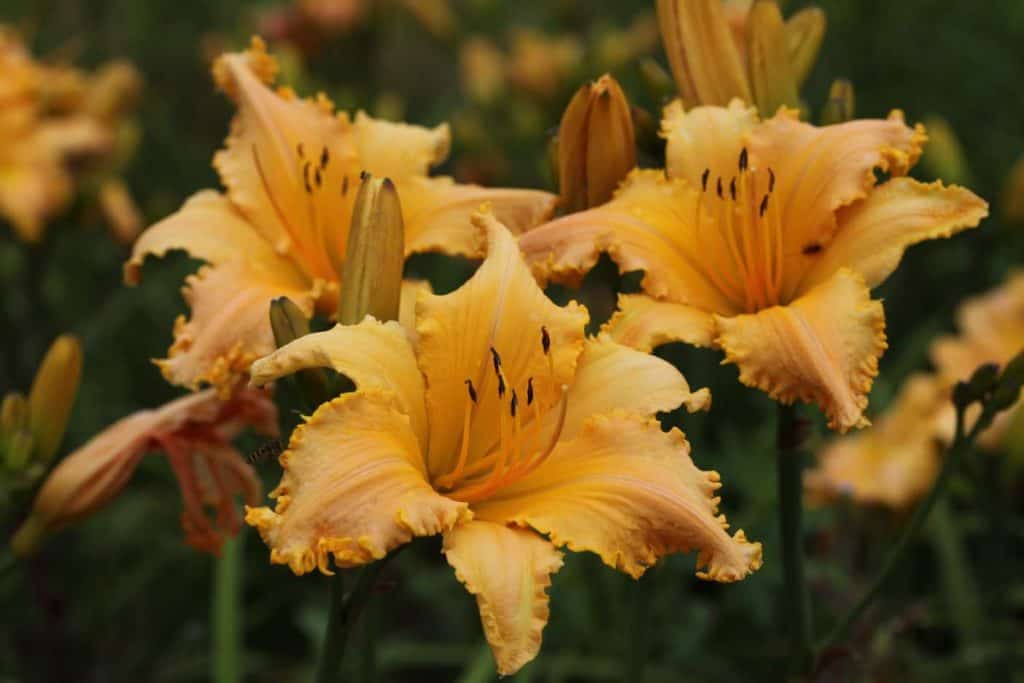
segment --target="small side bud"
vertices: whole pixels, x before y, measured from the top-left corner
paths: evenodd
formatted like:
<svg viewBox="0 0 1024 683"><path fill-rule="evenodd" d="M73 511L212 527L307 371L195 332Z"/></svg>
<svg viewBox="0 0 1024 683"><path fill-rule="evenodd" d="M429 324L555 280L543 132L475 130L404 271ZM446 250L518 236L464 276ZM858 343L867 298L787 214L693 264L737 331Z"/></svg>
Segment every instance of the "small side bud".
<svg viewBox="0 0 1024 683"><path fill-rule="evenodd" d="M24 394L13 392L6 395L0 405L0 433L9 433L21 430L27 427L29 414L28 402Z"/></svg>
<svg viewBox="0 0 1024 683"><path fill-rule="evenodd" d="M82 367L82 350L79 341L71 335L62 335L51 345L38 370L31 388L28 401L30 429L34 440L34 455L36 460L44 464L50 462L59 449L79 387Z"/></svg>
<svg viewBox="0 0 1024 683"><path fill-rule="evenodd" d="M398 318L404 259L404 224L398 193L390 179L378 179L365 172L354 205L341 277L338 322L344 324L357 324L368 314L380 320L394 320Z"/></svg>
<svg viewBox="0 0 1024 683"><path fill-rule="evenodd" d="M605 203L610 200L617 186L636 165L636 146L634 125L628 101L617 81L607 74L594 82L583 85L571 100L562 117L558 137L558 157L559 183L562 207L567 212L575 212Z"/></svg>
<svg viewBox="0 0 1024 683"><path fill-rule="evenodd" d="M309 321L301 309L287 297L281 296L271 301L269 314L271 326L277 347L282 347L295 340L310 333ZM313 407L329 399L328 376L322 368L308 368L296 372L297 379L301 393Z"/></svg>
<svg viewBox="0 0 1024 683"><path fill-rule="evenodd" d="M854 89L852 83L845 79L837 79L831 85L828 98L821 112L821 124L829 125L851 121L855 115L855 102Z"/></svg>
<svg viewBox="0 0 1024 683"><path fill-rule="evenodd" d="M1007 409L1016 404L1020 397L1021 389L1024 384L1024 350L1007 363L992 393L988 408L994 414Z"/></svg>
<svg viewBox="0 0 1024 683"><path fill-rule="evenodd" d="M827 20L825 12L820 8L812 6L799 11L792 15L785 23L786 40L793 77L798 89L803 85L817 60L818 56L826 31Z"/></svg>
<svg viewBox="0 0 1024 683"><path fill-rule="evenodd" d="M949 183L971 184L971 173L964 149L951 125L944 117L932 116L925 119L925 127L928 133L928 144L920 161L930 175Z"/></svg>
<svg viewBox="0 0 1024 683"><path fill-rule="evenodd" d="M778 6L774 0L756 0L750 11L747 21L747 52L749 70L755 103L763 118L773 116L780 106L799 107L798 93L785 24Z"/></svg>
<svg viewBox="0 0 1024 683"><path fill-rule="evenodd" d="M1001 190L1001 197L1000 201L1003 218L1009 223L1024 223L1024 157L1020 157L1014 164L1009 172Z"/></svg>

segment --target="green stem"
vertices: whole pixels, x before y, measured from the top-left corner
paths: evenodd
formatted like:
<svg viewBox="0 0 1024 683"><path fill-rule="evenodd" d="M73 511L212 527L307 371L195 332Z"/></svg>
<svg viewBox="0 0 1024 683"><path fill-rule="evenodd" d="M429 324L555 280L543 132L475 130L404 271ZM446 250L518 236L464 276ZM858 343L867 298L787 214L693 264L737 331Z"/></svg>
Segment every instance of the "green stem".
<svg viewBox="0 0 1024 683"><path fill-rule="evenodd" d="M316 683L335 683L339 677L347 643L360 614L368 601L379 574L390 557L397 553L392 553L384 558L365 567L361 571L351 592L345 596L342 572L337 572L330 580L329 614L326 634L315 679Z"/></svg>
<svg viewBox="0 0 1024 683"><path fill-rule="evenodd" d="M794 671L805 672L811 661L812 624L804 568L802 520L802 483L804 427L797 415L795 406L779 405L777 431L777 473L785 596L788 612L787 619L791 642L791 666Z"/></svg>
<svg viewBox="0 0 1024 683"><path fill-rule="evenodd" d="M214 577L214 594L211 617L213 626L212 679L216 683L240 683L242 679L241 599L242 579L241 575L243 540L243 534L225 542L220 556L216 561Z"/></svg>
<svg viewBox="0 0 1024 683"><path fill-rule="evenodd" d="M819 645L820 651L845 638L853 624L858 620L871 603L902 559L912 540L923 526L930 512L943 492L952 473L978 433L982 419L978 419L978 425L965 437L964 432L963 415L958 413L956 431L953 443L947 453L938 476L928 495L917 507L910 521L905 527L895 545L889 552L881 568L869 586L860 598Z"/></svg>

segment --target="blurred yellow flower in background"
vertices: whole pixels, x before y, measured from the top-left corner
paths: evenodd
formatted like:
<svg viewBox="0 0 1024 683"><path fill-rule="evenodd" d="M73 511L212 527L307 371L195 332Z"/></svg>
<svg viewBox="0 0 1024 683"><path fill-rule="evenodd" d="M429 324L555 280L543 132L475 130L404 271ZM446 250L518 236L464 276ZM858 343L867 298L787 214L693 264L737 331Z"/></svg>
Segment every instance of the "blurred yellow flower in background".
<svg viewBox="0 0 1024 683"><path fill-rule="evenodd" d="M352 121L346 113L337 113L324 95L303 101L288 88L270 89L278 67L258 38L247 52L222 55L212 68L217 84L239 107L225 146L213 159L227 194L207 189L192 196L179 211L148 229L137 242L124 273L129 284L139 281L141 264L148 254L160 256L173 249L183 249L208 263L186 282L185 297L192 309L191 319L178 318L168 359L158 361L168 381L194 389L205 381L228 391L253 360L275 349L267 314L270 300L287 295L308 314L334 315L353 205L363 172L392 179L400 197L404 220L406 253L434 251L474 256L477 245L468 218L482 203L489 203L498 217L517 233L549 217L555 202L553 195L533 190L493 189L455 183L450 177L428 177L429 168L445 159L451 142L447 123L432 129L374 119L359 111Z"/></svg>
<svg viewBox="0 0 1024 683"><path fill-rule="evenodd" d="M868 424L863 412L885 342L883 307L869 293L896 268L907 246L976 226L987 213L987 203L961 187L922 183L903 177L916 162L926 137L922 127L909 128L897 110L886 120L860 120L820 128L799 121L794 111L782 110L770 120L759 121L756 111L736 100L728 107L700 107L684 112L678 101L666 107L661 132L668 142L666 171L635 170L608 204L542 225L521 237L521 245L538 278L575 283L594 266L601 251L609 253L623 271L644 270L643 295L620 295L620 310L604 328L618 340L644 350L672 340L724 350L727 362L738 364L742 383L762 389L783 403L812 402L820 405L833 429L843 431ZM886 171L893 178L878 184L874 171Z"/></svg>
<svg viewBox="0 0 1024 683"><path fill-rule="evenodd" d="M724 582L740 580L761 566L761 545L748 542L741 530L730 536L718 508L719 474L698 470L690 459L688 442L679 430L664 432L652 414L684 405L692 411L709 406L708 390L692 392L683 377L667 362L618 344L606 336L584 339L587 311L575 303L560 308L547 299L522 259L513 235L489 213L473 218L487 247L484 263L467 283L447 296L422 293L416 302L416 330L366 317L362 323L302 337L252 365L253 382L258 385L304 368L329 366L351 378L359 389L324 404L293 433L288 450L279 458L285 474L272 494L277 507L250 508L246 517L271 548L271 562L289 565L295 573L330 572L329 560L342 569L370 563L417 536L444 535L444 552L460 581L477 597L482 622L501 674L511 674L536 656L548 615L547 586L563 562L559 547L596 552L607 565L637 578L664 554L698 550L699 577Z"/></svg>

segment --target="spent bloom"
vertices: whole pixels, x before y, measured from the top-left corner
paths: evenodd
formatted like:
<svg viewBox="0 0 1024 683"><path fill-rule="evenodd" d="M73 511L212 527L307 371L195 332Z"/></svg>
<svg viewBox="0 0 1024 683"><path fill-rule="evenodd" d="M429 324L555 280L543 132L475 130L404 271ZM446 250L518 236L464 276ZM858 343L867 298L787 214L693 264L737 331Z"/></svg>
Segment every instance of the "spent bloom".
<svg viewBox="0 0 1024 683"><path fill-rule="evenodd" d="M191 318L178 318L168 358L159 362L168 381L194 389L205 381L227 391L253 360L275 349L267 315L269 301L286 295L307 313L334 314L353 207L363 172L392 179L400 197L403 211L406 253L437 250L471 256L474 242L467 218L483 203L489 203L497 215L517 233L549 216L556 198L544 192L461 185L446 177L427 177L428 169L445 158L451 140L447 124L431 129L376 120L359 111L352 121L346 113L336 113L325 96L301 100L288 88L271 89L278 66L258 38L247 52L222 55L212 68L216 83L239 107L226 143L213 161L227 192L204 190L191 197L179 211L148 229L136 243L124 273L128 283L138 282L144 258L179 248L208 263L186 282L185 297L192 310Z"/></svg>
<svg viewBox="0 0 1024 683"><path fill-rule="evenodd" d="M698 107L685 113L677 100L666 108L661 132L667 140L666 171L635 170L607 204L542 225L521 237L521 245L538 278L574 282L594 266L601 251L609 253L623 271L644 270L643 294L620 296L619 311L604 328L618 340L644 350L672 340L721 349L729 362L738 365L742 383L764 390L782 403L814 402L823 409L832 428L841 431L868 424L863 412L885 343L883 305L869 294L897 267L906 246L975 226L987 213L987 204L965 188L923 183L904 177L916 161L926 137L922 127L909 128L898 110L884 120L861 120L819 128L799 121L795 112L784 109L766 122L737 100L728 107ZM878 183L876 170L886 171L892 179Z"/></svg>
<svg viewBox="0 0 1024 683"><path fill-rule="evenodd" d="M688 442L679 430L664 432L653 414L683 405L693 410L708 406L707 390L691 392L684 378L665 361L615 343L610 337L584 338L587 311L575 303L560 308L547 299L522 259L514 237L489 213L473 218L486 244L486 259L462 288L442 297L423 292L416 301L415 330L367 317L360 323L302 337L252 365L252 381L258 385L303 368L329 366L354 380L358 390L323 404L294 434L280 461L285 473L272 495L277 506L248 509L247 518L271 549L271 562L286 564L296 573L330 572L330 558L342 569L371 563L418 536L443 535L444 554L461 582L476 596L485 633L502 674L512 674L537 654L548 613L547 586L562 563L561 547L597 553L607 565L637 578L664 554L698 550L699 577L724 582L742 579L761 565L761 545L747 541L742 531L729 536L724 516L718 515L719 474L698 470L690 459Z"/></svg>
<svg viewBox="0 0 1024 683"><path fill-rule="evenodd" d="M118 421L61 461L43 484L35 500L30 516L12 540L12 548L20 555L30 554L44 536L92 513L112 500L126 485L142 458L148 453L161 452L167 458L178 481L184 505L182 521L187 543L200 550L217 554L225 536L237 534L241 526L241 518L235 506L234 496L240 495L252 505L260 498L260 485L254 471L230 442L248 425L267 437L277 434L277 409L264 392L245 389L235 393L228 401L221 401L213 390L194 393L172 401L157 409L140 411ZM206 511L208 505L216 511L212 520Z"/></svg>

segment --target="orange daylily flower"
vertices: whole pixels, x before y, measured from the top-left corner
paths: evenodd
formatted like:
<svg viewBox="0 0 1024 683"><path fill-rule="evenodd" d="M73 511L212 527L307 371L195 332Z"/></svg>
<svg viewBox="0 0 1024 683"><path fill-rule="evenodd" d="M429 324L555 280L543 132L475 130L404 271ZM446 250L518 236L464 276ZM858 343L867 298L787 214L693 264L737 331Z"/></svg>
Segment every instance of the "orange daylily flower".
<svg viewBox="0 0 1024 683"><path fill-rule="evenodd" d="M737 100L728 107L699 107L685 113L677 101L666 108L662 131L667 140L667 170L635 170L608 204L542 225L521 237L521 245L538 278L577 282L596 262L600 251L608 252L623 271L644 270L644 295L621 295L619 311L603 328L619 341L645 350L673 340L724 350L727 362L738 364L742 383L762 389L784 404L799 400L819 404L833 429L843 431L868 424L863 412L885 343L883 307L869 295L897 266L907 246L976 226L987 213L987 204L966 189L903 178L917 159L926 136L922 128L906 126L899 111L884 120L860 120L821 128L798 121L796 113L784 109L766 122ZM877 184L875 170L887 171L893 179Z"/></svg>
<svg viewBox="0 0 1024 683"><path fill-rule="evenodd" d="M226 535L236 535L241 527L241 517L234 504L234 495L241 495L251 505L260 499L260 484L252 468L230 442L248 425L266 436L277 436L277 413L275 405L264 392L243 388L226 401L221 401L212 389L176 399L157 409L140 411L118 421L61 461L40 489L29 518L12 541L12 548L19 554L29 554L43 534L55 531L94 512L112 500L125 486L145 454L159 451L166 455L180 486L184 505L182 521L187 543L199 550L217 554ZM216 517L211 520L205 510L208 505L216 510Z"/></svg>
<svg viewBox="0 0 1024 683"><path fill-rule="evenodd" d="M338 281L344 259L350 220L362 171L391 178L398 190L403 210L406 253L436 250L473 255L474 242L467 218L483 203L489 203L497 215L517 233L549 216L556 198L541 191L487 188L456 184L448 177L427 177L428 168L444 159L450 143L447 124L431 129L376 120L359 111L353 122L345 113L337 114L323 94L312 100L300 100L288 88L269 89L278 67L258 38L247 52L222 55L212 68L217 84L239 107L225 146L213 160L227 192L201 191L188 200L179 211L148 229L138 240L124 273L128 283L138 282L144 257L182 248L208 264L188 280L184 292L193 316L177 320L168 359L158 362L169 382L193 388L204 382L228 389L253 360L275 349L267 315L270 300L287 295L308 314L333 315L337 305Z"/></svg>
<svg viewBox="0 0 1024 683"><path fill-rule="evenodd" d="M276 508L249 508L246 518L271 548L271 562L289 565L295 573L330 572L329 558L340 568L368 564L417 536L443 535L444 552L460 581L476 596L484 629L501 674L512 674L537 654L548 613L547 586L563 560L558 548L595 552L610 566L637 578L663 554L698 550L699 577L723 582L740 580L761 566L761 544L748 542L741 530L730 536L718 508L719 474L696 469L681 431L664 432L652 414L684 405L693 410L708 406L707 390L692 392L683 377L667 362L618 344L606 336L584 339L587 310L574 303L562 308L549 301L533 279L512 235L489 213L473 218L487 242L487 258L466 285L448 295L419 294L414 334L397 322L381 323L369 316L360 323L302 337L252 365L252 383L262 384L300 369L326 365L351 378L359 389L324 404L295 431L280 461L285 473L275 492Z"/></svg>

